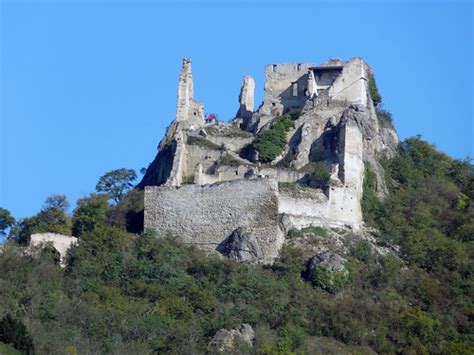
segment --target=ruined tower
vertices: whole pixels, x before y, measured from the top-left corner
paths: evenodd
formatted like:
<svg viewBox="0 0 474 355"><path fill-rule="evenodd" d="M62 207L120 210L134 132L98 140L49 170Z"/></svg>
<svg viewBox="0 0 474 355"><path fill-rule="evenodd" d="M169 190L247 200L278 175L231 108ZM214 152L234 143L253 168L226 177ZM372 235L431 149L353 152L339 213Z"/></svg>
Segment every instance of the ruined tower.
<svg viewBox="0 0 474 355"><path fill-rule="evenodd" d="M179 77L177 107L175 122L186 122L190 125L202 125L204 121L204 107L202 103L194 99L194 85L192 73L191 62L190 58L184 58L181 72Z"/></svg>
<svg viewBox="0 0 474 355"><path fill-rule="evenodd" d="M235 117L241 118L247 120L251 117L254 111L254 100L255 84L254 79L250 76L246 75L243 79L241 90L239 97L239 102L240 106L238 111Z"/></svg>

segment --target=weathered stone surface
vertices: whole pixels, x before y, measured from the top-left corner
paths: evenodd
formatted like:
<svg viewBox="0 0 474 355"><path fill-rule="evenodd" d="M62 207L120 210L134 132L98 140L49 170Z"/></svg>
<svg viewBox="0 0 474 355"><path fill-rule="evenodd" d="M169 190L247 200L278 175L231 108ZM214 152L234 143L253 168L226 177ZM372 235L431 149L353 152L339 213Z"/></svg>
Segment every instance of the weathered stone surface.
<svg viewBox="0 0 474 355"><path fill-rule="evenodd" d="M263 256L264 252L260 246L257 239L250 233L246 232L244 228L240 227L234 230L222 249L222 253L227 256L238 261L246 263L257 263Z"/></svg>
<svg viewBox="0 0 474 355"><path fill-rule="evenodd" d="M268 179L256 179L254 180L241 180L210 185L186 185L179 187L157 187L151 186L145 188L145 228L152 228L158 231L161 236L174 236L183 243L197 245L206 250L223 250L234 230L240 227L245 228L248 234L247 240L256 244L258 258L257 263L271 263L276 256L284 240L283 232L280 230L278 220L278 186L276 181Z"/></svg>
<svg viewBox="0 0 474 355"><path fill-rule="evenodd" d="M339 255L323 249L318 253L313 256L310 260L308 264L308 269L311 273L317 267L322 267L326 270L330 272L340 272L345 270L346 259Z"/></svg>
<svg viewBox="0 0 474 355"><path fill-rule="evenodd" d="M216 332L216 334L208 345L208 351L213 352L230 352L235 348L236 342L240 341L247 345L247 346L252 347L255 336L255 333L251 325L244 323L230 330L222 329Z"/></svg>
<svg viewBox="0 0 474 355"><path fill-rule="evenodd" d="M238 111L235 117L241 118L247 120L251 117L254 111L254 100L255 84L254 79L249 75L244 76L240 94L239 97L239 102L240 106Z"/></svg>
<svg viewBox="0 0 474 355"><path fill-rule="evenodd" d="M30 246L38 246L42 245L46 243L52 243L53 246L60 255L61 262L61 266L65 267L65 258L70 247L77 243L77 238L72 236L68 236L54 233L37 233L31 235L30 242Z"/></svg>

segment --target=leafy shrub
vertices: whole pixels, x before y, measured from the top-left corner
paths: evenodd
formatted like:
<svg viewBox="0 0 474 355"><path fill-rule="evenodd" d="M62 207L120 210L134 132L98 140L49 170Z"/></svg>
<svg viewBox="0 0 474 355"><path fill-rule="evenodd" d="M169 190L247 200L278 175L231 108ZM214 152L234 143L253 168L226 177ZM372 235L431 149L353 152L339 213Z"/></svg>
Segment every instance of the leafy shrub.
<svg viewBox="0 0 474 355"><path fill-rule="evenodd" d="M22 322L14 318L8 314L0 320L0 342L8 344L13 344L14 348L20 350L24 353L28 354L32 354L34 351L32 340L28 334L26 328Z"/></svg>
<svg viewBox="0 0 474 355"><path fill-rule="evenodd" d="M183 176L181 184L182 183L184 185L194 184L195 182L195 176L193 175L186 175L188 176Z"/></svg>
<svg viewBox="0 0 474 355"><path fill-rule="evenodd" d="M108 217L110 224L126 229L128 232L137 234L143 232L144 204L144 190L133 189L121 199L119 203L111 208Z"/></svg>
<svg viewBox="0 0 474 355"><path fill-rule="evenodd" d="M329 271L323 267L316 267L313 271L311 279L313 286L321 288L327 291L332 293L336 293L342 290L345 286L349 284L351 279L350 272L347 270L332 272Z"/></svg>
<svg viewBox="0 0 474 355"><path fill-rule="evenodd" d="M370 167L366 166L364 175L363 186L363 192L361 204L363 215L366 222L373 223L375 217L382 207L381 203L377 195L376 190L377 182L375 174Z"/></svg>
<svg viewBox="0 0 474 355"><path fill-rule="evenodd" d="M310 177L311 180L310 183L312 186L320 188L327 188L329 185L331 173L329 166L324 162L319 161L309 165Z"/></svg>
<svg viewBox="0 0 474 355"><path fill-rule="evenodd" d="M372 254L372 250L371 246L369 242L365 240L361 240L357 242L351 247L351 248L350 252L353 257L362 262L366 262Z"/></svg>
<svg viewBox="0 0 474 355"><path fill-rule="evenodd" d="M223 147L216 144L203 137L197 136L188 136L187 140L187 144L192 145L196 145L207 149L214 150L223 150Z"/></svg>
<svg viewBox="0 0 474 355"><path fill-rule="evenodd" d="M97 227L106 225L109 211L108 195L103 195L91 194L90 196L79 200L73 213L72 224L73 222L72 231L74 236L78 237L91 232Z"/></svg>
<svg viewBox="0 0 474 355"><path fill-rule="evenodd" d="M255 140L252 145L254 149L258 152L258 157L261 162L271 162L282 153L287 143L286 133L295 125L289 116L282 116L273 123L269 129L259 132Z"/></svg>
<svg viewBox="0 0 474 355"><path fill-rule="evenodd" d="M293 109L286 113L285 116L289 116L293 121L297 120L300 116L302 111L301 109Z"/></svg>
<svg viewBox="0 0 474 355"><path fill-rule="evenodd" d="M379 122L382 127L386 127L393 128L393 122L392 113L389 111L385 109L378 107L376 109L376 115Z"/></svg>
<svg viewBox="0 0 474 355"><path fill-rule="evenodd" d="M20 244L28 244L30 239L31 234L38 233L55 233L67 235L71 235L71 219L66 210L69 205L64 195L54 195L49 197L48 197L41 211L34 216L25 218L21 220L12 228L11 233L12 237Z"/></svg>
<svg viewBox="0 0 474 355"><path fill-rule="evenodd" d="M300 230L296 229L292 229L288 231L288 237L292 239L297 238L301 238L306 234L310 234L317 237L321 237L325 238L328 237L328 232L325 228L318 226L311 226L300 229Z"/></svg>
<svg viewBox="0 0 474 355"><path fill-rule="evenodd" d="M237 167L243 164L238 160L228 153L224 153L219 159L217 162L217 165L220 166L224 166Z"/></svg>
<svg viewBox="0 0 474 355"><path fill-rule="evenodd" d="M374 105L374 106L378 106L382 101L382 98L379 93L374 76L372 75L370 75L368 79L368 88L370 96Z"/></svg>

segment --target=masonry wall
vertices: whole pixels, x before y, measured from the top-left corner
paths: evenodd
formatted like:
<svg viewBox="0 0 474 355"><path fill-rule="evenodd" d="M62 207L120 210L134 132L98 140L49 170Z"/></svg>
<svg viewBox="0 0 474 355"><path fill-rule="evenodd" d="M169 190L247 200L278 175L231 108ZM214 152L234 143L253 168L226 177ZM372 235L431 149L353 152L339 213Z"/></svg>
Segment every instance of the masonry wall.
<svg viewBox="0 0 474 355"><path fill-rule="evenodd" d="M145 187L145 215L144 220L145 228L151 228L156 230L160 236L172 236L177 238L183 243L196 245L206 250L215 250L221 247L237 227L242 227L258 241L259 247L262 252L261 261L265 263L271 262L277 255L284 239L283 234L279 227L278 218L278 185L276 181L268 179L254 179L220 183L212 185L187 185L179 187L149 186Z"/></svg>
<svg viewBox="0 0 474 355"><path fill-rule="evenodd" d="M329 194L329 199L321 190L311 189L307 189L303 191L296 191L288 189L281 189L279 195L279 212L282 216L282 222L286 230L294 228L298 229L314 225L322 226L327 228L334 227L350 227L354 229L360 228L361 222L360 208L356 205L361 203L354 195L353 191L341 186L331 187Z"/></svg>
<svg viewBox="0 0 474 355"><path fill-rule="evenodd" d="M267 65L265 70L264 105L262 109L275 115L279 115L285 110L295 108L302 108L307 99L304 92L307 90L308 76L308 68L315 64L305 63L300 64L277 64ZM296 93L293 89L293 83L296 83Z"/></svg>
<svg viewBox="0 0 474 355"><path fill-rule="evenodd" d="M354 58L344 65L341 75L339 75L329 89L329 96L336 100L346 101L350 103L358 103L367 106L367 79L368 75L365 63L359 58Z"/></svg>

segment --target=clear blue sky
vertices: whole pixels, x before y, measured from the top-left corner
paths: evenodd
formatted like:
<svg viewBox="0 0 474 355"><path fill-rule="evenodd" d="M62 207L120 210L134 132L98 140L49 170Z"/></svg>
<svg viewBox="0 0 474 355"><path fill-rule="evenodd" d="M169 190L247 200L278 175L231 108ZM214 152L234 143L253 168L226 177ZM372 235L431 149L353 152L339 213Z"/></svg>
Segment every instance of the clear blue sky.
<svg viewBox="0 0 474 355"><path fill-rule="evenodd" d="M217 112L221 118L230 118L238 110L237 100L243 74L251 74L257 81L257 102L262 100L264 64L283 62L322 62L329 58L347 59L360 55L373 66L386 108L393 112L396 127L401 138L419 134L453 157L473 156L473 10L471 1L335 2L233 2L225 2L91 1L24 1L2 0L1 5L1 151L0 206L9 209L17 218L35 214L49 194L66 194L74 205L76 199L93 191L98 178L107 171L123 167L138 169L147 166L156 154L156 146L174 115L178 77L182 57L192 57L195 83L195 97L206 104L206 112Z"/></svg>

